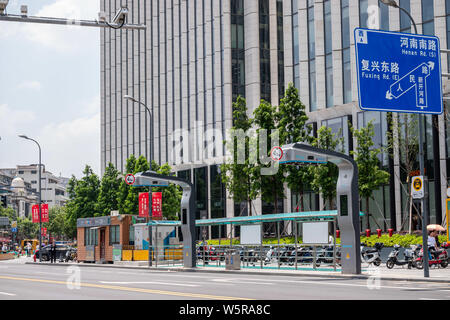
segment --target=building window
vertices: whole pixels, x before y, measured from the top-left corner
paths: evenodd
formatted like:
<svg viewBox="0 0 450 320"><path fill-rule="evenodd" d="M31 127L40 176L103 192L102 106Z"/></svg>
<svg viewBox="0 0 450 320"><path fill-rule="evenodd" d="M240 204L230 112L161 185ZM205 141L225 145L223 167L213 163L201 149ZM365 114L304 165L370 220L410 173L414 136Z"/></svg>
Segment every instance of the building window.
<svg viewBox="0 0 450 320"><path fill-rule="evenodd" d="M278 68L278 80L279 96L279 100L284 97L285 90L284 61L284 42L283 19L283 4L282 0L277 0L277 46Z"/></svg>
<svg viewBox="0 0 450 320"><path fill-rule="evenodd" d="M389 7L380 1L378 1L379 5L379 16L380 20L379 21L380 30L384 30L388 31L389 29Z"/></svg>
<svg viewBox="0 0 450 320"><path fill-rule="evenodd" d="M110 245L116 244L120 244L120 226L118 225L114 226L110 226Z"/></svg>
<svg viewBox="0 0 450 320"><path fill-rule="evenodd" d="M31 174L37 174L37 170L31 170Z"/></svg>
<svg viewBox="0 0 450 320"><path fill-rule="evenodd" d="M34 180L33 181L32 179L31 184L36 184L38 182Z"/></svg>
<svg viewBox="0 0 450 320"><path fill-rule="evenodd" d="M447 48L450 48L450 0L446 0L445 8L446 12L446 30L447 30L446 34L447 44ZM450 54L447 54L447 69L449 73L450 71Z"/></svg>
<svg viewBox="0 0 450 320"><path fill-rule="evenodd" d="M299 55L299 34L298 27L299 29L298 22L298 0L292 0L292 8L293 12L292 19L293 30L292 34L293 42L293 58L294 80L294 85L300 92L300 83L299 62L300 64Z"/></svg>
<svg viewBox="0 0 450 320"><path fill-rule="evenodd" d="M239 95L245 98L245 60L244 37L244 5L243 0L231 0L231 42L232 64L232 89L233 100L234 102Z"/></svg>
<svg viewBox="0 0 450 320"><path fill-rule="evenodd" d="M342 45L343 67L343 100L345 104L351 102L351 77L350 54L350 35L349 12L349 0L341 0L341 20Z"/></svg>
<svg viewBox="0 0 450 320"><path fill-rule="evenodd" d="M387 113L384 112L368 111L366 112L359 112L357 116L358 118L358 129L368 126L367 125L371 120L374 127L374 135L372 139L374 143L373 148L380 148L382 152L378 156L381 165L387 169L388 163L388 154L382 151L387 147L387 132L388 128L387 123Z"/></svg>
<svg viewBox="0 0 450 320"><path fill-rule="evenodd" d="M211 203L211 218L222 218L226 216L226 206L225 208L226 201L226 197L225 186L222 182L221 177L220 167L217 165L212 165L210 168L210 181ZM219 238L219 226L213 226L211 229L212 235L211 233L212 238ZM226 227L221 225L220 236L224 237L226 234Z"/></svg>
<svg viewBox="0 0 450 320"><path fill-rule="evenodd" d="M98 245L98 234L97 230L99 229L95 229L85 228L85 246Z"/></svg>
<svg viewBox="0 0 450 320"><path fill-rule="evenodd" d="M309 79L310 107L310 111L314 111L317 110L316 84L316 75L315 52L315 38L314 15L314 0L308 0L307 16L308 22L308 47L309 69Z"/></svg>
<svg viewBox="0 0 450 320"><path fill-rule="evenodd" d="M321 121L321 125L326 127L331 128L333 134L337 137L343 137L343 146L341 145L337 146L337 151L342 152L348 155L351 150L353 149L353 145L351 136L349 128L349 122L352 123L352 116L348 115L350 116L345 116Z"/></svg>
<svg viewBox="0 0 450 320"><path fill-rule="evenodd" d="M260 50L260 87L261 99L270 102L271 100L271 85L270 62L270 40L269 17L269 0L259 0L259 28Z"/></svg>
<svg viewBox="0 0 450 320"><path fill-rule="evenodd" d="M401 10L399 10L400 14L400 32L409 33L411 32L411 21L408 15ZM410 0L400 0L400 2L399 6L405 10L409 13L410 13Z"/></svg>
<svg viewBox="0 0 450 320"><path fill-rule="evenodd" d="M24 171L18 171L18 174L24 174Z"/></svg>
<svg viewBox="0 0 450 320"><path fill-rule="evenodd" d="M435 34L434 23L434 0L422 0L422 18L423 34L426 35L433 35Z"/></svg>
<svg viewBox="0 0 450 320"><path fill-rule="evenodd" d="M325 50L325 59L326 81L326 108L332 107L334 103L333 94L333 76L332 41L332 32L331 9L331 0L324 0L324 24L325 24L324 28Z"/></svg>
<svg viewBox="0 0 450 320"><path fill-rule="evenodd" d="M135 230L134 226L130 226L129 231L129 245L134 245L134 240Z"/></svg>
<svg viewBox="0 0 450 320"><path fill-rule="evenodd" d="M360 27L364 28L368 28L368 0L360 0L359 3L359 13L360 23Z"/></svg>
<svg viewBox="0 0 450 320"><path fill-rule="evenodd" d="M177 172L177 176L190 182L191 182L191 170L182 170L184 171L179 171Z"/></svg>

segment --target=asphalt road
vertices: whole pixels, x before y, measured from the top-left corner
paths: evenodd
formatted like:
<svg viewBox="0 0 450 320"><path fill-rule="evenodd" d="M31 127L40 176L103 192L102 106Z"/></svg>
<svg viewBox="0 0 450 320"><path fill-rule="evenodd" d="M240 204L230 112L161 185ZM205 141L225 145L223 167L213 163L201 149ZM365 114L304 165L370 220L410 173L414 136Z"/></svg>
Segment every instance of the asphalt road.
<svg viewBox="0 0 450 320"><path fill-rule="evenodd" d="M138 300L142 299L155 300L224 300L253 299L260 300L349 299L354 300L371 299L394 300L402 299L413 300L428 300L441 299L450 300L450 284L441 283L394 281L385 281L353 279L302 277L275 275L260 275L190 272L160 271L119 269L92 267L76 267L16 264L0 264L0 300L19 299L74 299L93 300L97 299L116 300ZM76 287L78 278L80 286Z"/></svg>

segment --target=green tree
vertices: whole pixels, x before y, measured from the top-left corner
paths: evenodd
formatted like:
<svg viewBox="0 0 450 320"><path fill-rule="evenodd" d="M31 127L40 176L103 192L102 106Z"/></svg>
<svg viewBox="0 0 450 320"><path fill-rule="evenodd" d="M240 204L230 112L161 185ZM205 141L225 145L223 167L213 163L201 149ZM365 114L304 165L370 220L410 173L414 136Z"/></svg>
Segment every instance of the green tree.
<svg viewBox="0 0 450 320"><path fill-rule="evenodd" d="M117 196L117 200L119 212L121 214L126 214L127 210L125 206L129 191L131 190L131 188L122 178ZM137 160L134 155L130 155L126 162L125 171L123 174L125 176L128 174L133 174L135 169L136 161Z"/></svg>
<svg viewBox="0 0 450 320"><path fill-rule="evenodd" d="M336 187L338 176L338 168L335 164L328 162L328 163L315 166L310 166L309 169L312 175L311 185L314 191L322 193L325 203L327 200L329 209L332 209L333 199L336 194ZM327 150L331 150L341 152L343 152L342 148L344 140L339 134L337 135L333 134L331 129L324 126L318 129L318 137L313 141L312 145L315 147Z"/></svg>
<svg viewBox="0 0 450 320"><path fill-rule="evenodd" d="M162 192L162 210L163 216L169 220L178 220L179 218L178 214L181 210L181 200L182 194L181 187L170 183L168 187L156 187L152 188L152 192ZM170 176L172 169L167 163L160 166L157 165L156 162L152 162L152 168L159 174Z"/></svg>
<svg viewBox="0 0 450 320"><path fill-rule="evenodd" d="M130 214L134 215L138 214L139 210L139 192L148 192L148 188L144 187L131 187L127 185L128 189L127 195L125 201L123 205L123 209L125 214ZM141 155L137 160L136 158L134 170L130 173L135 174L139 172L144 172L149 170L150 166L145 157Z"/></svg>
<svg viewBox="0 0 450 320"><path fill-rule="evenodd" d="M271 131L276 128L276 114L277 108L265 101L262 101L260 105L254 110L254 118L253 122L257 125L258 141L257 149L259 155L263 155L265 152L265 156L270 157L270 146L272 146L272 140ZM284 199L284 175L281 167L280 166L275 174L267 175L261 174L263 168L271 165L272 164L266 165L262 164L259 157L258 162L258 166L254 167L253 174L256 180L260 179L261 196L262 200L268 203L274 203L274 213L278 213L278 205L279 199ZM261 137L260 133L262 129L267 131L267 145L269 150L260 150L259 140Z"/></svg>
<svg viewBox="0 0 450 320"><path fill-rule="evenodd" d="M82 174L84 175L80 180L76 180L73 176L69 182L73 189L68 193L71 197L67 205L67 215L68 213L67 221L68 223L67 228L70 237L75 237L76 233L76 224L78 218L84 218L96 216L96 206L99 194L100 181L98 177L87 164Z"/></svg>
<svg viewBox="0 0 450 320"><path fill-rule="evenodd" d="M236 101L233 105L233 127L229 130L234 139L225 142L226 147L231 155L231 159L221 165L221 175L222 181L225 185L235 203L247 202L248 215L252 215L252 202L259 195L260 185L259 179L255 173L255 164L249 160L250 150L251 139L247 135L240 144L237 138L235 141L234 135L239 136L239 133L247 133L252 127L252 120L247 113L247 109L246 100L239 95ZM238 163L238 155L244 155L243 163Z"/></svg>
<svg viewBox="0 0 450 320"><path fill-rule="evenodd" d="M30 219L26 218L20 218L20 216L17 220L17 239L36 239L38 238L39 230L39 224L37 223L33 223Z"/></svg>
<svg viewBox="0 0 450 320"><path fill-rule="evenodd" d="M290 82L285 92L285 96L281 99L276 118L278 123L277 128L279 130L280 142L281 145L292 143L303 142L310 144L314 141L311 135L312 128L306 125L308 118L305 111L306 110L305 106L301 101L299 97L297 88ZM287 172L286 182L293 193L299 194L300 207L300 211L304 211L304 204L303 197L305 189L312 181L312 176L310 170L305 166L294 166L290 165L282 168L282 171Z"/></svg>
<svg viewBox="0 0 450 320"><path fill-rule="evenodd" d="M47 233L52 236L58 239L62 239L69 238L69 236L67 233L66 225L67 215L65 207L53 207L49 209L49 222L42 225L47 228Z"/></svg>
<svg viewBox="0 0 450 320"><path fill-rule="evenodd" d="M411 186L411 176L416 175L414 171L419 170L419 163L418 159L419 153L419 143L418 139L419 129L418 114L394 114L390 116L391 129L386 132L387 144L385 150L389 155L390 157L394 158L394 150L398 150L400 169L401 173L400 177L406 177L406 189L401 183L400 186L406 199L406 204L404 207L404 213L401 215L405 218L401 225L401 230L405 224L409 219L409 228L410 234L413 228L414 221L412 218L413 214L412 209L415 205L410 194Z"/></svg>
<svg viewBox="0 0 450 320"><path fill-rule="evenodd" d="M99 194L96 211L96 216L106 216L110 215L111 211L118 210L118 196L119 188L121 184L121 179L119 179L119 172L112 163L108 163L108 165L106 168L100 184Z"/></svg>
<svg viewBox="0 0 450 320"><path fill-rule="evenodd" d="M389 173L380 169L380 162L378 156L381 152L381 148L374 148L373 138L375 133L372 121L370 121L365 128L364 126L358 130L354 128L349 124L352 132L357 140L357 145L356 150L351 152L358 166L358 183L359 193L361 197L365 198L366 204L367 225L367 229L370 229L370 220L369 199L373 197L373 191L382 185L388 183L389 179Z"/></svg>

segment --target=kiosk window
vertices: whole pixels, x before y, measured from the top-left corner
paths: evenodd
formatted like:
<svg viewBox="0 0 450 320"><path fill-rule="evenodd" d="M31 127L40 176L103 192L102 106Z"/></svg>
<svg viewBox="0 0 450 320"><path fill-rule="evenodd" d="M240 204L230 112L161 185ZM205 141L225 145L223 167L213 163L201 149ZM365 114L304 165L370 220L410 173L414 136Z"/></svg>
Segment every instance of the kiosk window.
<svg viewBox="0 0 450 320"><path fill-rule="evenodd" d="M188 223L187 220L187 211L184 207L184 209L182 209L182 224L186 224Z"/></svg>
<svg viewBox="0 0 450 320"><path fill-rule="evenodd" d="M346 195L341 195L340 198L340 215L343 216L348 216L348 196Z"/></svg>

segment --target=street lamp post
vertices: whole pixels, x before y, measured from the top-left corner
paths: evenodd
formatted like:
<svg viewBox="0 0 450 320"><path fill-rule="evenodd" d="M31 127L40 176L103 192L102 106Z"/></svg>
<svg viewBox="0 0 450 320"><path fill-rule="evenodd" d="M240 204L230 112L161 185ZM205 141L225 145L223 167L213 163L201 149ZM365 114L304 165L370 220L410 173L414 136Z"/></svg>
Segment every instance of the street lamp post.
<svg viewBox="0 0 450 320"><path fill-rule="evenodd" d="M149 115L149 120L152 125L151 128L149 135L150 143L149 161L150 165L150 170L152 170L153 150L153 119L151 110L147 107L147 105L137 100L131 96L129 95L124 95L123 98L130 101L134 103L137 103L145 107L145 108ZM149 225L149 267L152 267L152 226ZM151 203L152 199L152 189L153 188L149 187L149 221L153 220L152 219L152 207L150 203Z"/></svg>
<svg viewBox="0 0 450 320"><path fill-rule="evenodd" d="M421 199L422 215L423 256L424 272L424 277L429 277L429 269L428 254L427 237L428 213L428 209L427 205L428 195L425 195L425 198ZM423 138L424 126L422 113L418 115L419 121L419 157L420 175L424 177L424 157ZM395 0L380 0L383 4L397 8L406 14L410 19L414 27L415 34L418 34L417 26L413 18L409 12L403 8L399 6Z"/></svg>
<svg viewBox="0 0 450 320"><path fill-rule="evenodd" d="M151 170L152 163L153 157L153 118L151 110L147 107L147 105L137 100L131 96L127 95L125 95L122 97L126 100L128 100L139 104L145 107L145 108L149 115L150 123L152 124L150 132L150 138L149 136L150 142L150 151L149 155L150 169Z"/></svg>
<svg viewBox="0 0 450 320"><path fill-rule="evenodd" d="M38 209L39 215L39 262L41 262L41 256L40 252L42 252L42 233L41 235L42 230L42 226L41 207L41 200L42 202L41 193L41 148L39 144L36 140L30 138L25 135L19 135L19 137L25 139L30 140L36 143L39 149L39 170L38 176L39 182L38 187L39 185L39 198L38 202L39 210Z"/></svg>

